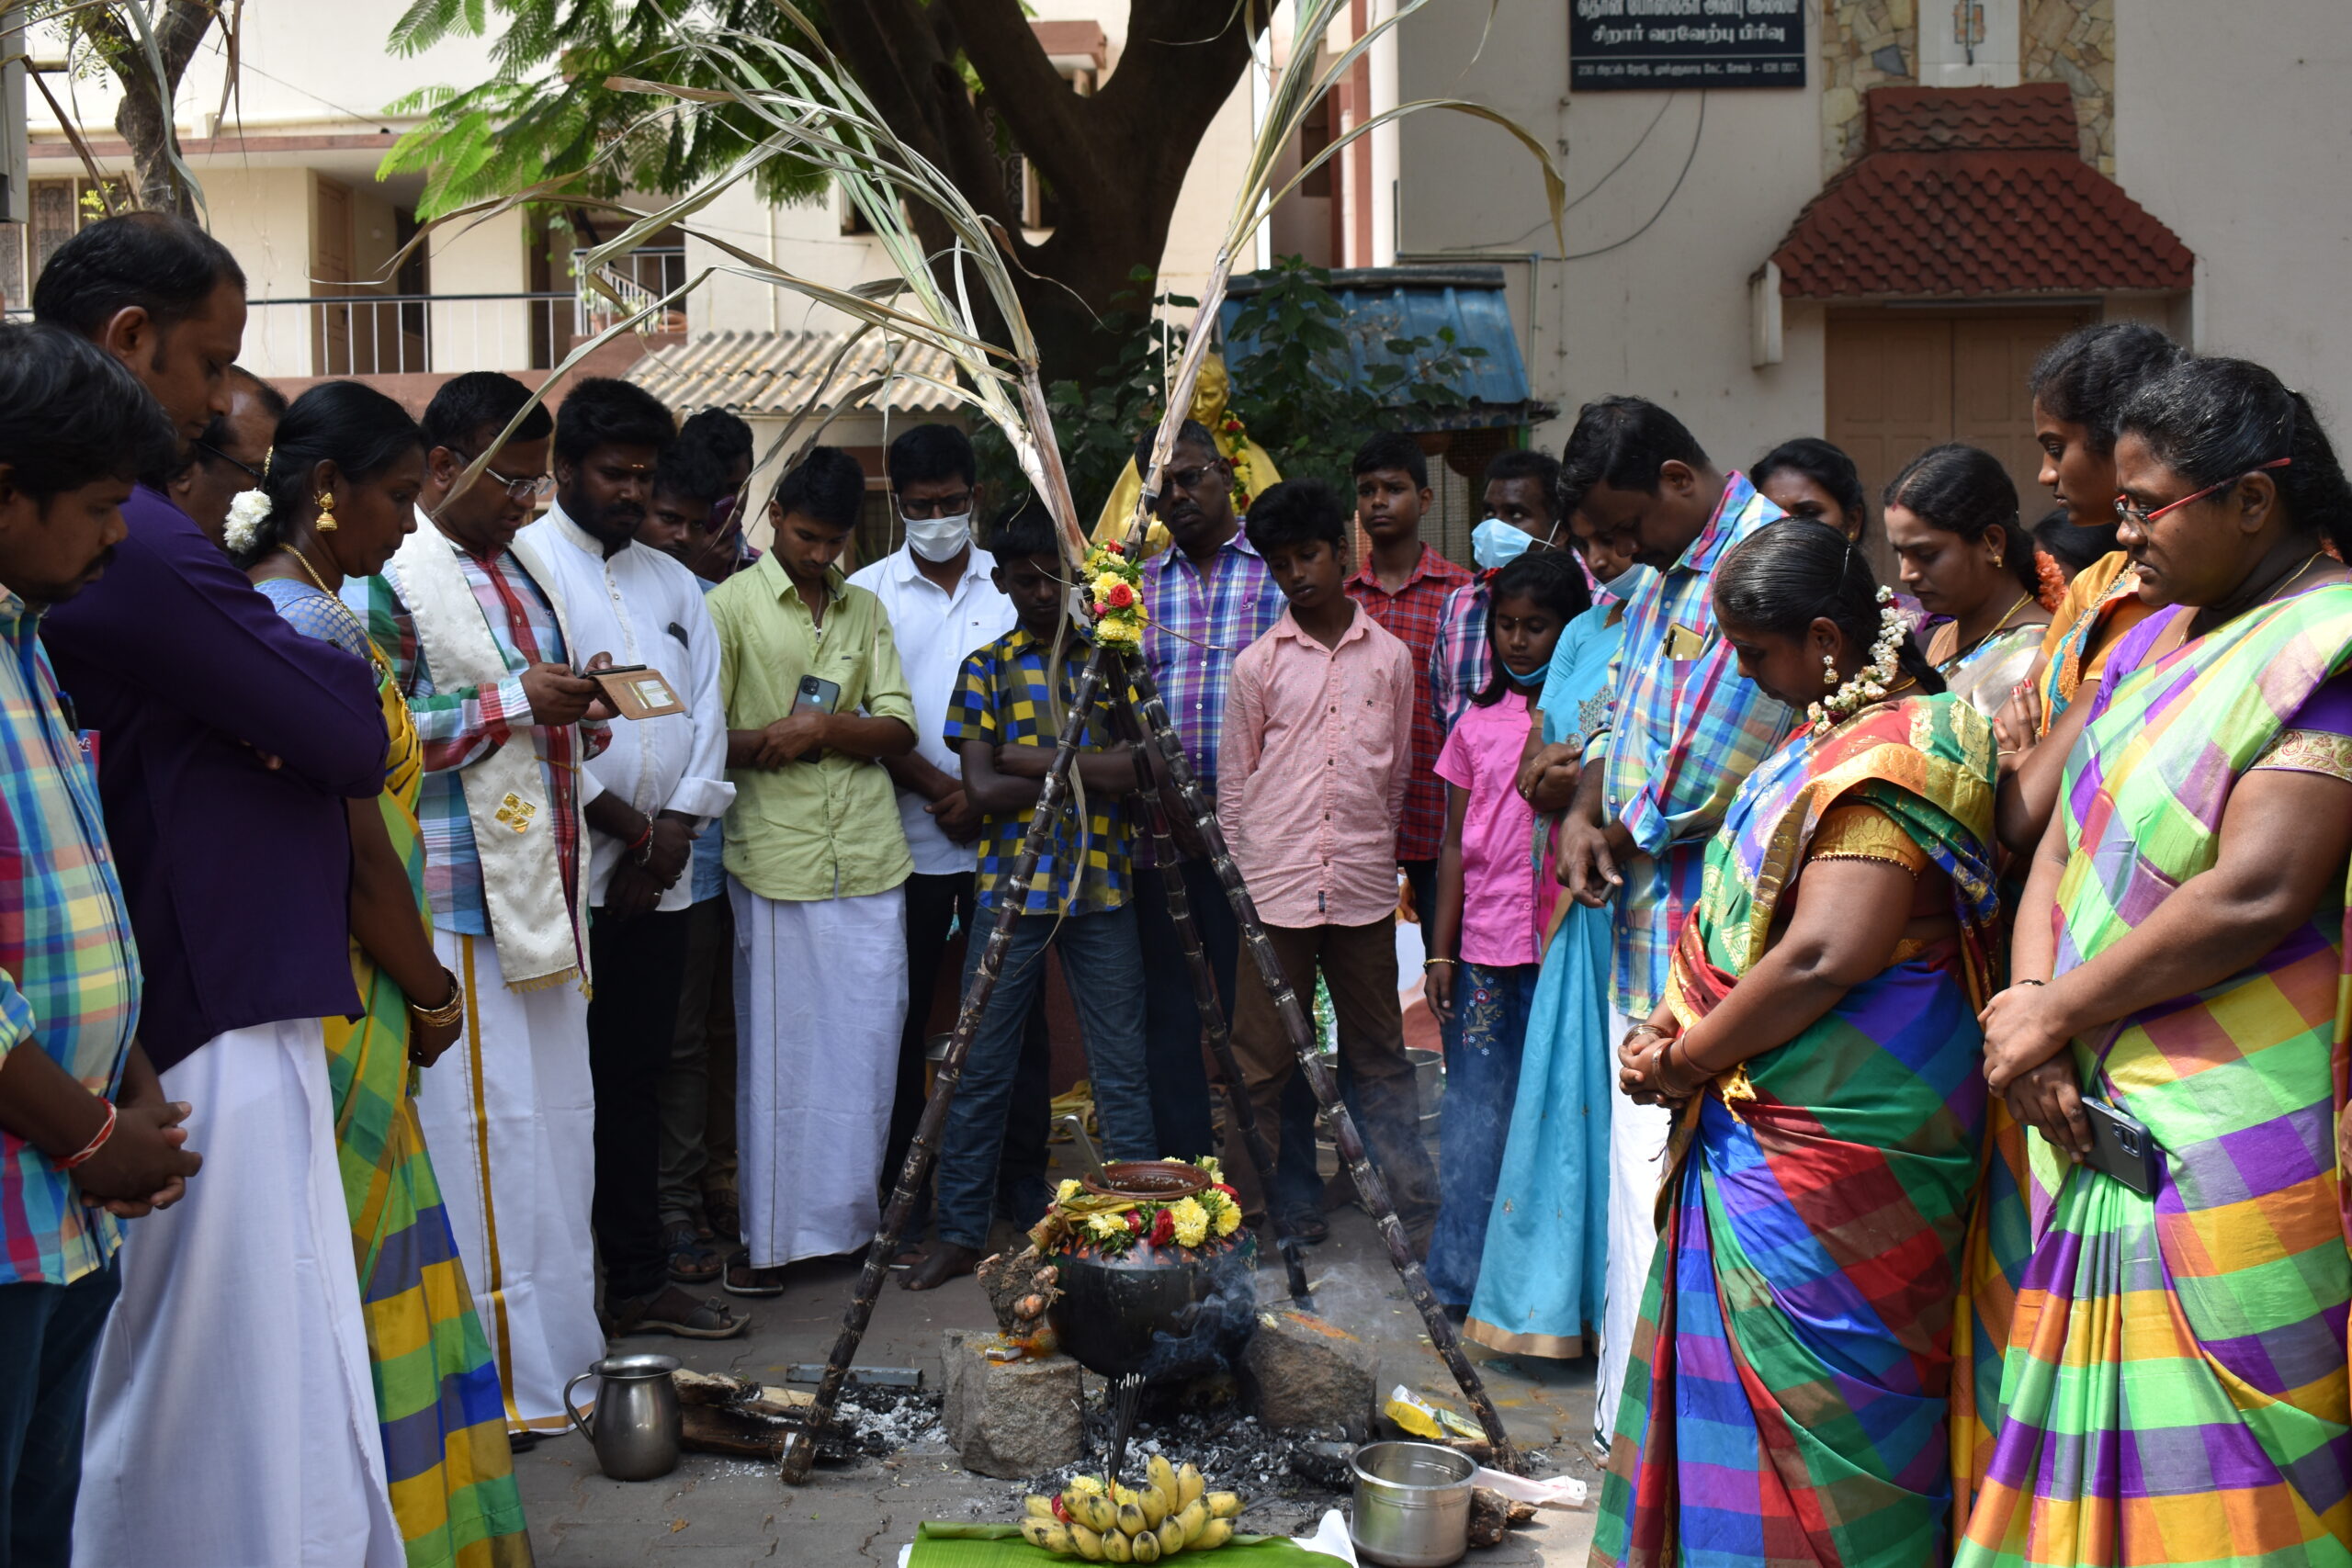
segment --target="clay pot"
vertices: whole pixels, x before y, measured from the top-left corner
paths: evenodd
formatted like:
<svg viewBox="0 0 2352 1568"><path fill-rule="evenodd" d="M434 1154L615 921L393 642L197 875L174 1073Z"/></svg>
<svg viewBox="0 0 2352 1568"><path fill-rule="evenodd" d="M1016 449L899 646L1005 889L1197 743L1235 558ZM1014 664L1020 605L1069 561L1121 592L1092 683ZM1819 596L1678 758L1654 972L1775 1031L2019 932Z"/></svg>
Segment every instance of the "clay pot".
<svg viewBox="0 0 2352 1568"><path fill-rule="evenodd" d="M1049 1312L1059 1347L1087 1369L1110 1378L1140 1371L1153 1378L1197 1375L1222 1368L1248 1337L1255 1321L1255 1238L1244 1229L1220 1247L1189 1253L1172 1247L1163 1249L1141 1241L1117 1258L1056 1253L1061 1293Z"/></svg>

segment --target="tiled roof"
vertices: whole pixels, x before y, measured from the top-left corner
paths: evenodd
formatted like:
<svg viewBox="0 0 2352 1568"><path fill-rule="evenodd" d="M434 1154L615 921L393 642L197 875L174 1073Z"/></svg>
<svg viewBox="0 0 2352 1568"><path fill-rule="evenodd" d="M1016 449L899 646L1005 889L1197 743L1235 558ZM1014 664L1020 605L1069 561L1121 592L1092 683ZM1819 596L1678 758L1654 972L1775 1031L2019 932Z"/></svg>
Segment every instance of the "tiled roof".
<svg viewBox="0 0 2352 1568"><path fill-rule="evenodd" d="M894 413L933 413L958 406L930 382L954 383L957 375L951 358L933 348L868 333L851 349L826 386L826 373L842 346L843 335L815 332L745 332L713 333L644 355L625 375L674 410L688 411L717 405L746 416L789 416L798 413L825 387L826 408L836 405L844 393L883 377L893 366L899 374L878 393L855 400L855 407L884 408Z"/></svg>
<svg viewBox="0 0 2352 1568"><path fill-rule="evenodd" d="M2072 99L2063 84L2037 84L2013 88L1879 88L1868 94L1869 150L1807 206L1771 258L1781 270L1783 296L1801 298L1959 298L2120 290L2177 292L2191 287L2194 257L2177 236L2079 155Z"/></svg>

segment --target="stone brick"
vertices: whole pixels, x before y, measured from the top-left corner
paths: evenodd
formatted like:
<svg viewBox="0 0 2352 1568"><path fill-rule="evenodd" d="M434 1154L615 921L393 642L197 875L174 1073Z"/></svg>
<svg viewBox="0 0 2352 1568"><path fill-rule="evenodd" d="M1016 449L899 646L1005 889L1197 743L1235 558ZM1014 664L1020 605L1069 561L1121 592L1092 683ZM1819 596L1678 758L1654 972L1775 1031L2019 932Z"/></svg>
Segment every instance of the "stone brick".
<svg viewBox="0 0 2352 1568"><path fill-rule="evenodd" d="M1243 1389L1262 1425L1279 1430L1339 1432L1353 1442L1368 1438L1376 1405L1378 1357L1374 1348L1348 1331L1320 1318L1288 1311L1262 1313L1242 1359Z"/></svg>
<svg viewBox="0 0 2352 1568"><path fill-rule="evenodd" d="M987 1350L1006 1344L999 1335L958 1328L944 1332L941 1347L944 1385L943 1420L962 1467L978 1473L1007 1479L1024 1479L1080 1459L1083 1440L1080 1370L1076 1360L1061 1354L1001 1362L989 1359Z"/></svg>

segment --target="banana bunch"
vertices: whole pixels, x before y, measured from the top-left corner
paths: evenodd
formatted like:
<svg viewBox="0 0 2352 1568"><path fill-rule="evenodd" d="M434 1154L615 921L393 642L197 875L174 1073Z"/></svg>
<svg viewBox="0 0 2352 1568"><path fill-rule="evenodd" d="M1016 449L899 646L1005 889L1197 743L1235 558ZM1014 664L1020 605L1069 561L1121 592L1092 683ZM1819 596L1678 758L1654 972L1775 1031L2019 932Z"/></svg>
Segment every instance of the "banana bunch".
<svg viewBox="0 0 2352 1568"><path fill-rule="evenodd" d="M1030 1543L1060 1556L1115 1563L1151 1563L1183 1551L1210 1551L1232 1540L1241 1503L1236 1493L1206 1493L1204 1480L1193 1464L1174 1467L1163 1457L1153 1455L1148 1463L1148 1484L1140 1492L1115 1483L1108 1490L1094 1478L1081 1476L1058 1496L1028 1496L1021 1532Z"/></svg>

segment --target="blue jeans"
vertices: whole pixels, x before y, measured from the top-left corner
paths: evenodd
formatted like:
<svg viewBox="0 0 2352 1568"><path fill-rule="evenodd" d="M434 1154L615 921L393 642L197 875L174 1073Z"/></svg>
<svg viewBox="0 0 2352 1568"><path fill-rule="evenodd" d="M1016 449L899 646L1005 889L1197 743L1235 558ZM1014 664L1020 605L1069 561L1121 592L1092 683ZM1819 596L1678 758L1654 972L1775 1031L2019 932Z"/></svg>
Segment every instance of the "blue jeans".
<svg viewBox="0 0 2352 1568"><path fill-rule="evenodd" d="M1474 1300L1494 1199L1512 1120L1530 1011L1541 965L1493 966L1465 964L1459 968L1453 1021L1444 1029L1446 1088L1440 1110L1440 1209L1425 1268L1431 1291L1447 1306L1465 1306Z"/></svg>
<svg viewBox="0 0 2352 1568"><path fill-rule="evenodd" d="M81 1470L85 1400L100 1335L119 1290L119 1266L111 1262L69 1285L17 1283L0 1286L0 1568L67 1568Z"/></svg>
<svg viewBox="0 0 2352 1568"><path fill-rule="evenodd" d="M1025 915L1016 919L1000 977L971 1045L949 1114L935 1180L936 1229L942 1241L976 1249L984 1248L991 1222L999 1161L1028 1010L1045 978L1045 950L1049 941L1059 953L1083 1034L1096 1112L1107 1159L1147 1160L1159 1157L1146 1065L1144 990L1136 912L1131 903L1111 911L1073 916ZM996 915L983 904L967 947L963 981L967 990Z"/></svg>

